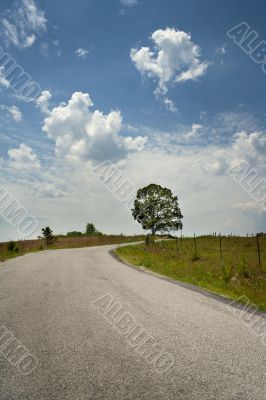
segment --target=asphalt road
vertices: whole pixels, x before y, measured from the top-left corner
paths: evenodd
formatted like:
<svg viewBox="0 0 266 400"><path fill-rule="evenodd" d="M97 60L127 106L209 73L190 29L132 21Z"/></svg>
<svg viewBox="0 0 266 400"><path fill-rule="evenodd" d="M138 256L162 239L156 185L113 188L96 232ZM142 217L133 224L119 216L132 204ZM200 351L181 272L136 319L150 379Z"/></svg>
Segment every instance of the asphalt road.
<svg viewBox="0 0 266 400"><path fill-rule="evenodd" d="M124 399L227 400L266 400L266 349L260 337L247 327L234 308L217 299L136 270L121 263L109 254L110 246L94 248L48 251L28 255L0 264L0 399L55 400ZM12 365L1 341L1 329L6 329L38 360L38 366L29 375L25 375L30 365ZM147 343L155 347L147 348L139 347L140 339L150 338ZM126 315L128 326L119 325L119 320ZM147 356L156 347L157 353Z"/></svg>

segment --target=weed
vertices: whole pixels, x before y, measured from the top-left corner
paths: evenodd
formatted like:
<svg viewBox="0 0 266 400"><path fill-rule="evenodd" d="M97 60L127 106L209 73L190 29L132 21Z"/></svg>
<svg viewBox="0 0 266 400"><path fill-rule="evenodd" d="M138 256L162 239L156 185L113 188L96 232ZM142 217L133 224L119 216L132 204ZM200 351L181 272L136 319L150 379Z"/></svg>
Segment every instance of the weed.
<svg viewBox="0 0 266 400"><path fill-rule="evenodd" d="M198 255L197 251L194 251L193 255L192 253L191 261L194 261L192 262L200 260L200 256Z"/></svg>

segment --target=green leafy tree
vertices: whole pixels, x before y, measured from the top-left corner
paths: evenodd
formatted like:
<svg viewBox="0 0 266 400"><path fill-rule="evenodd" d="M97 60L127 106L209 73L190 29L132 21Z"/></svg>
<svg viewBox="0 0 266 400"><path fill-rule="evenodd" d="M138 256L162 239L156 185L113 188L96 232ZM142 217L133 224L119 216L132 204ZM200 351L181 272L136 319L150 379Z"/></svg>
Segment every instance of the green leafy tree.
<svg viewBox="0 0 266 400"><path fill-rule="evenodd" d="M92 235L96 233L97 231L93 223L87 223L86 228L86 235Z"/></svg>
<svg viewBox="0 0 266 400"><path fill-rule="evenodd" d="M160 185L155 184L151 184L138 190L132 211L132 214L135 220L139 222L144 230L150 230L153 236L159 231L164 232L175 231L183 227L181 220L183 217L179 208L177 196L174 196L170 189L161 187Z"/></svg>
<svg viewBox="0 0 266 400"><path fill-rule="evenodd" d="M42 229L43 239L44 237L46 247L48 247L52 245L55 240L55 238L53 234L53 231L49 228L51 227L47 227Z"/></svg>

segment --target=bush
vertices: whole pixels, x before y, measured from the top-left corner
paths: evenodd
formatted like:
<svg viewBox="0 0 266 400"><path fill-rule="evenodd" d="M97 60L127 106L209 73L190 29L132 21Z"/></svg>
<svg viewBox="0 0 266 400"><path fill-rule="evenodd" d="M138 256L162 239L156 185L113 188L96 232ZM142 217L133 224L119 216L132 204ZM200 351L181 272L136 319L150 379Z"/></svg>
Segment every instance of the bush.
<svg viewBox="0 0 266 400"><path fill-rule="evenodd" d="M83 236L83 233L78 231L70 231L72 232L68 232L67 235L69 237L78 237Z"/></svg>
<svg viewBox="0 0 266 400"><path fill-rule="evenodd" d="M191 261L196 261L200 260L200 258L197 252L195 251L192 256Z"/></svg>
<svg viewBox="0 0 266 400"><path fill-rule="evenodd" d="M16 248L16 243L14 241L10 241L7 246L8 251L10 252L14 252Z"/></svg>

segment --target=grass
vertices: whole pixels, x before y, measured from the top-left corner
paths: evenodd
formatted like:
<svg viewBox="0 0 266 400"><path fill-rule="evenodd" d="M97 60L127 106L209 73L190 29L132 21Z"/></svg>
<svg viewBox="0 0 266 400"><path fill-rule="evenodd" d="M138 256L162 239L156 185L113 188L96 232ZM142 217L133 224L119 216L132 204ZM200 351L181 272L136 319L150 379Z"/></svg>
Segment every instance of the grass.
<svg viewBox="0 0 266 400"><path fill-rule="evenodd" d="M78 248L95 246L116 244L127 243L144 240L144 236L135 236L113 235L100 235L96 236L67 237L57 237L56 241L53 245L49 247L49 250L56 249ZM0 243L0 261L4 261L8 259L14 258L28 253L40 251L45 250L44 240L38 239L40 240L27 240L12 242Z"/></svg>
<svg viewBox="0 0 266 400"><path fill-rule="evenodd" d="M197 238L195 247L194 239L190 238L167 241L154 243L148 246L143 244L118 248L115 253L123 260L137 266L142 266L155 272L178 280L196 285L213 292L224 295L233 299L238 299L242 296L245 296L260 309L266 311L266 236L259 238L261 251L261 268L259 265L257 251L257 243L255 237L245 238L241 237L222 237L222 261L220 251L220 238L209 236Z"/></svg>

